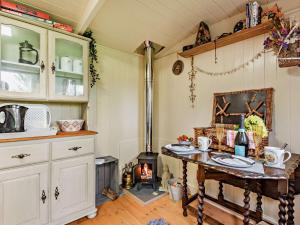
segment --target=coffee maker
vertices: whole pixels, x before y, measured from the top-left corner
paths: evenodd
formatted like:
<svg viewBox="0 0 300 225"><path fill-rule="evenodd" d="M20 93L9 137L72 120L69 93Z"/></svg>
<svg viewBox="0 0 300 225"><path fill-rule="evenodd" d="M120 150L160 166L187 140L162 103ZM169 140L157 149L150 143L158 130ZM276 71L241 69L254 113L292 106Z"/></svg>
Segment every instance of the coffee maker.
<svg viewBox="0 0 300 225"><path fill-rule="evenodd" d="M22 132L24 132L25 131L24 126L24 121L26 113L28 109L27 107L19 105L7 105L0 107L0 133Z"/></svg>

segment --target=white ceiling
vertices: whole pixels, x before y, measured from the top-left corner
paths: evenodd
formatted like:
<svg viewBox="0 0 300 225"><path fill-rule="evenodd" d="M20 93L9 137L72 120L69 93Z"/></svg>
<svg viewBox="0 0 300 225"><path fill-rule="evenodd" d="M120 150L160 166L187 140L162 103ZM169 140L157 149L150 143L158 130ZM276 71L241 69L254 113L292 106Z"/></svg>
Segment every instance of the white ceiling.
<svg viewBox="0 0 300 225"><path fill-rule="evenodd" d="M55 19L62 22L66 22L73 26L76 26L82 16L83 13L87 3L90 1L88 0L16 0L16 2L18 2L22 3L26 5L32 6L43 11L47 12Z"/></svg>
<svg viewBox="0 0 300 225"><path fill-rule="evenodd" d="M32 6L49 13L56 19L70 24L76 27L79 23L84 24L87 12L91 12L93 18L90 26L94 32L97 41L101 44L110 47L128 52L134 52L137 47L146 39L153 41L168 48L170 48L194 32L200 21L205 21L210 25L244 11L245 4L249 0L37 0L18 0L18 1ZM289 6L293 8L297 6L300 7L300 0L279 0L279 5ZM87 6L93 4L97 5L97 1L103 3L96 13L88 10ZM266 4L274 0L260 0L259 3Z"/></svg>
<svg viewBox="0 0 300 225"><path fill-rule="evenodd" d="M143 41L147 39L169 48L175 45L175 44L191 34L202 20L210 24L216 23L221 20L244 11L245 4L249 0L107 0L107 1L93 20L91 27L94 31L97 39L101 44L129 52L133 52ZM264 0L263 3L267 3L270 1Z"/></svg>

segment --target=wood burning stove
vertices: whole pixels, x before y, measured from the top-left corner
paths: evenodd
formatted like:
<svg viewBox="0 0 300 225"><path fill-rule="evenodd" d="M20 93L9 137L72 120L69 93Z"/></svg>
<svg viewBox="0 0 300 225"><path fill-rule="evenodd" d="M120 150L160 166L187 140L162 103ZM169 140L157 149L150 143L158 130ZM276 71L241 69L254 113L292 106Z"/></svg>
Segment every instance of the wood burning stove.
<svg viewBox="0 0 300 225"><path fill-rule="evenodd" d="M135 166L134 173L135 177L135 181L137 185L137 189L140 190L143 184L144 185L152 185L153 189L156 190L157 188L157 163L158 153L148 152L143 152L142 154L141 152L137 158L139 163Z"/></svg>
<svg viewBox="0 0 300 225"><path fill-rule="evenodd" d="M144 55L145 63L145 87L146 85L145 92L146 119L145 136L145 152L139 154L138 158L138 163L134 170L135 179L134 179L137 184L137 188L140 189L143 184L151 184L155 190L156 189L157 179L157 163L158 153L152 153L152 125L153 103L153 56L164 48L157 44L147 40L146 39L139 47L136 51L136 53Z"/></svg>

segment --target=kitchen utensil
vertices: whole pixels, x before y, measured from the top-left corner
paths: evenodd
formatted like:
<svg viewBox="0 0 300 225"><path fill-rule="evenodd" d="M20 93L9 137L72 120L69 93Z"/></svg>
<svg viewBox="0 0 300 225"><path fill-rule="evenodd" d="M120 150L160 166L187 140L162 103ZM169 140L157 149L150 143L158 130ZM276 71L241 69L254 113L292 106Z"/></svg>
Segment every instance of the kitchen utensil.
<svg viewBox="0 0 300 225"><path fill-rule="evenodd" d="M277 147L265 146L264 149L265 161L266 165L274 167L279 167L279 168L283 166L285 162L286 162L291 158L291 154L290 152ZM289 156L285 159L284 160L286 154Z"/></svg>
<svg viewBox="0 0 300 225"><path fill-rule="evenodd" d="M83 72L83 64L81 59L74 59L73 62L73 72L75 73L82 74Z"/></svg>
<svg viewBox="0 0 300 225"><path fill-rule="evenodd" d="M200 150L203 151L207 151L212 143L212 139L209 138L204 136L200 136L199 138L198 136L198 145Z"/></svg>
<svg viewBox="0 0 300 225"><path fill-rule="evenodd" d="M284 143L281 148L281 149L285 150L288 145L287 143Z"/></svg>
<svg viewBox="0 0 300 225"><path fill-rule="evenodd" d="M48 130L50 128L51 120L51 115L50 110L47 105L39 104L17 104L19 105L28 108L24 120L24 126L26 131L31 130L39 130L44 129ZM0 107L8 106L9 105L13 105L8 103L6 104L1 104ZM1 119L0 117L0 121L1 123Z"/></svg>
<svg viewBox="0 0 300 225"><path fill-rule="evenodd" d="M7 105L0 107L0 133L20 132L24 132L25 131L24 124L25 115L28 109L28 108L23 106L14 104L15 105Z"/></svg>
<svg viewBox="0 0 300 225"><path fill-rule="evenodd" d="M60 130L64 132L73 132L81 130L82 126L83 126L84 120L78 119L76 120L59 120L58 123Z"/></svg>
<svg viewBox="0 0 300 225"><path fill-rule="evenodd" d="M33 48L33 45L31 44L26 40L23 42L19 43L19 63L24 63L34 65L39 61L39 54L37 50Z"/></svg>
<svg viewBox="0 0 300 225"><path fill-rule="evenodd" d="M60 65L62 71L68 72L72 72L72 60L71 58L67 56L62 56L60 62L61 62Z"/></svg>

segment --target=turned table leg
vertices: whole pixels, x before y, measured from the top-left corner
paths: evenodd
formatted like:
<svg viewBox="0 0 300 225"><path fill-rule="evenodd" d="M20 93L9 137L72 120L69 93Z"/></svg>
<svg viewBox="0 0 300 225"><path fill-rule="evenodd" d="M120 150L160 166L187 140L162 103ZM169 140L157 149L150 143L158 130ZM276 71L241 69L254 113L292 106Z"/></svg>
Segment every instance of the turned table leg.
<svg viewBox="0 0 300 225"><path fill-rule="evenodd" d="M204 167L200 166L198 168L198 183L199 187L198 200L198 220L197 218L198 225L202 225L203 223L204 216L203 212L204 206L205 186L204 184L205 182L205 171Z"/></svg>
<svg viewBox="0 0 300 225"><path fill-rule="evenodd" d="M219 190L218 199L219 201L223 201L224 200L223 187L223 183L221 180L219 183Z"/></svg>
<svg viewBox="0 0 300 225"><path fill-rule="evenodd" d="M250 219L250 194L249 185L249 181L246 180L245 182L244 189L245 189L244 194L244 211L243 215L244 217L243 221L244 225L249 225Z"/></svg>
<svg viewBox="0 0 300 225"><path fill-rule="evenodd" d="M262 219L263 210L262 207L262 185L260 181L257 181L256 184L257 199L256 210L256 215L258 220L257 222L261 221Z"/></svg>
<svg viewBox="0 0 300 225"><path fill-rule="evenodd" d="M286 223L286 196L284 195L280 195L279 200L279 211L278 216L279 214L279 220L278 224L281 225L285 225Z"/></svg>
<svg viewBox="0 0 300 225"><path fill-rule="evenodd" d="M288 225L292 225L296 224L294 222L294 202L295 186L295 182L294 180L290 180L289 183L288 193L287 197L288 207L287 205L288 213L287 211L288 217L287 223Z"/></svg>
<svg viewBox="0 0 300 225"><path fill-rule="evenodd" d="M186 203L188 199L187 188L187 161L182 161L183 165L183 193L182 202L183 216L187 217L187 207Z"/></svg>

